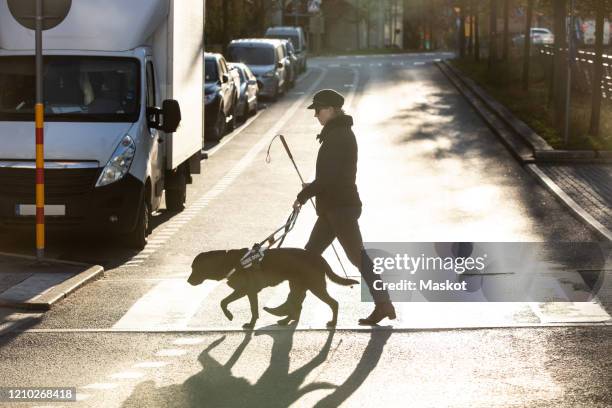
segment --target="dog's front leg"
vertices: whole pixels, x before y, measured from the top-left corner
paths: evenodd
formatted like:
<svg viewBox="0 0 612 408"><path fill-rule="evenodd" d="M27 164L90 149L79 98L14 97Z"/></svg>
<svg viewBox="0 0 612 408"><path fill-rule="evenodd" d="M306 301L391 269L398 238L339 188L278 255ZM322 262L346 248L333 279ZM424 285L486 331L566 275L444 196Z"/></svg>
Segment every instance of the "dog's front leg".
<svg viewBox="0 0 612 408"><path fill-rule="evenodd" d="M222 310L225 315L230 321L233 320L233 315L227 308L228 305L232 302L244 296L244 294L236 290L233 292L221 301L220 304Z"/></svg>
<svg viewBox="0 0 612 408"><path fill-rule="evenodd" d="M258 296L257 292L251 292L247 293L250 304L251 312L251 320L249 323L245 323L242 328L248 329L252 329L254 326L258 318Z"/></svg>

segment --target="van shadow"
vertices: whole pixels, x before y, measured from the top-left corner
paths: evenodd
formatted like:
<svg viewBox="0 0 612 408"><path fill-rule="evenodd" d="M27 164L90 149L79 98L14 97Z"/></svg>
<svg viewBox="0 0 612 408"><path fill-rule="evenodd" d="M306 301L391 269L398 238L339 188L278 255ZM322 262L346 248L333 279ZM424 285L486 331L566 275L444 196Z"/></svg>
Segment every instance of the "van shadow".
<svg viewBox="0 0 612 408"><path fill-rule="evenodd" d="M246 407L275 407L282 408L291 406L308 393L319 390L332 390L334 391L316 404L322 407L337 406L359 388L377 364L387 340L392 334L392 330L374 331L361 359L353 372L342 385L337 385L327 382L316 381L305 384L306 377L316 368L325 362L329 355L335 330L330 331L322 348L314 358L296 370L289 372L290 356L296 327L285 330L275 330L276 326L270 326L254 332L254 336L269 335L273 341L269 366L254 384L242 377L237 377L232 374L232 369L237 363L253 336L253 332L246 332L243 341L234 351L226 363L222 364L211 356L210 352L225 340L225 336L220 337L209 345L198 357L203 370L192 376L183 383L166 387L156 388L154 381L145 381L136 386L131 396L124 402L123 407ZM241 363L248 366L249 360Z"/></svg>

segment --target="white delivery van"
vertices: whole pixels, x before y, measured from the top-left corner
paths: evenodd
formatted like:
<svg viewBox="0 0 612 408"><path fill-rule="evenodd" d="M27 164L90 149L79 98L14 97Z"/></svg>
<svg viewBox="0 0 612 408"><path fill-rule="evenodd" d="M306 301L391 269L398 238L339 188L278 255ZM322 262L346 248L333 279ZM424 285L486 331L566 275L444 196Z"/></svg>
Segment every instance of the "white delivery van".
<svg viewBox="0 0 612 408"><path fill-rule="evenodd" d="M149 215L161 205L163 191L168 210L182 211L191 174L199 173L203 133L203 54L204 0L75 0L66 19L56 27L44 32L45 173L46 221L48 228L92 228L124 235L132 247L144 247L149 231ZM6 1L0 1L0 150L0 228L35 225L32 208L35 203L35 129L33 120L35 88L34 32L19 25L10 14Z"/></svg>

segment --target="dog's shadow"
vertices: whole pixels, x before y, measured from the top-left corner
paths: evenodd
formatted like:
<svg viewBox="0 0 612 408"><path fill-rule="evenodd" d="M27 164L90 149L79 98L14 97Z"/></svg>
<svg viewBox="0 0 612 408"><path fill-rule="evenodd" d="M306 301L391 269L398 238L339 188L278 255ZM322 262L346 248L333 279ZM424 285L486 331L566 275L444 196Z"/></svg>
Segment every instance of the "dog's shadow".
<svg viewBox="0 0 612 408"><path fill-rule="evenodd" d="M330 331L323 347L315 357L303 366L289 373L290 357L296 326L290 326L286 329L278 330L278 326L268 326L253 332L246 332L243 340L225 364L221 364L210 355L211 351L225 341L225 335L212 342L199 356L199 361L203 367L202 371L186 380L182 385L173 385L168 387L156 388L154 381L145 381L137 386L130 397L124 402L123 407L134 407L138 406L157 407L242 407L248 406L261 407L288 407L308 393L316 390L337 388L333 384L322 382L314 382L304 385L307 376L327 359L331 347L334 331ZM269 366L254 385L242 377L234 377L232 370L254 335L271 335L273 342Z"/></svg>

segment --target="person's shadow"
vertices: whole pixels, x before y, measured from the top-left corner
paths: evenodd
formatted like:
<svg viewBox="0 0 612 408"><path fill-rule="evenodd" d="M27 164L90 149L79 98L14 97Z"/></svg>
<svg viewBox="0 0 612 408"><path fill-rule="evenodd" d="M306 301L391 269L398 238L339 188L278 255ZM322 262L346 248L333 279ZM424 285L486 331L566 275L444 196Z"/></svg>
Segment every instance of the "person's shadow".
<svg viewBox="0 0 612 408"><path fill-rule="evenodd" d="M272 330L264 328L254 332L256 336L266 334L272 336L273 342L269 366L256 382L252 384L244 378L233 376L232 370L252 338L253 332L246 332L243 340L226 363L222 365L209 354L226 339L224 335L213 342L200 354L199 359L203 369L180 385L156 388L154 381L146 381L138 385L124 403L123 407L248 407L289 407L309 392L324 389L334 389L334 391L316 404L322 407L337 406L348 398L360 386L377 364L385 344L392 332L388 330L381 331L375 330L362 357L355 370L342 385L338 386L327 382L312 382L304 385L305 378L317 367L327 360L335 331L330 331L321 351L310 361L289 374L290 357L295 331L294 327L289 330Z"/></svg>

